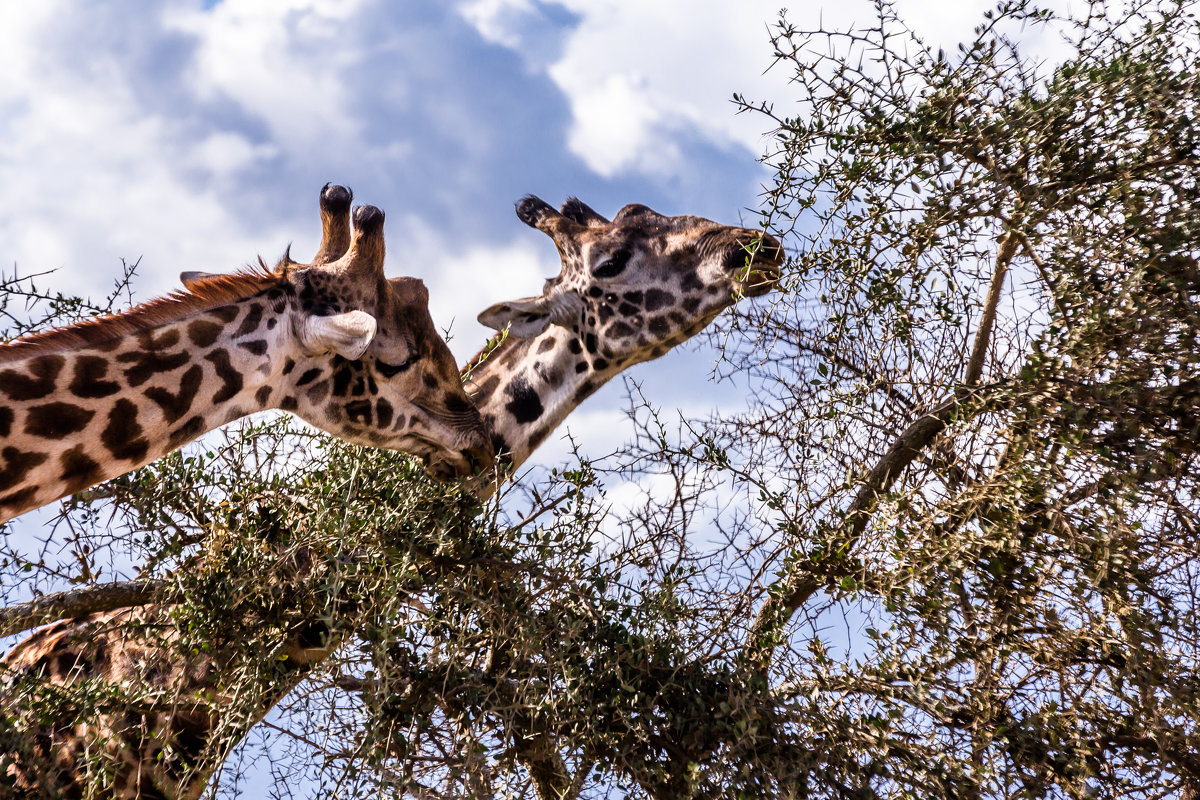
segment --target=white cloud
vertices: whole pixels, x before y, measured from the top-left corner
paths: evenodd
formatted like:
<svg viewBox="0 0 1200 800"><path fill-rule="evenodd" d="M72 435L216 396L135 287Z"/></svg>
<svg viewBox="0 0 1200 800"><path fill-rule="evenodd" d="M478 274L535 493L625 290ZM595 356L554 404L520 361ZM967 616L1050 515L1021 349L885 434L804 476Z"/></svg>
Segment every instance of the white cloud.
<svg viewBox="0 0 1200 800"><path fill-rule="evenodd" d="M345 46L353 32L355 19L362 12L363 2L356 0L286 0L266 4L255 0L224 0L210 10L179 9L164 16L166 28L192 35L199 44L191 71L194 88L201 99L227 98L236 102L242 110L267 126L273 139L288 148L307 149L321 143L353 138L358 128L346 99L350 89L342 79L345 70L356 63L357 49Z"/></svg>
<svg viewBox="0 0 1200 800"><path fill-rule="evenodd" d="M556 0L541 4L525 0L472 0L459 11L488 40L524 53L534 47L531 21L543 16L552 3L578 18L556 61L540 65L565 95L572 111L569 146L595 173L607 177L637 173L657 177L678 175L696 167L685 161L682 142L697 137L721 148L738 147L755 157L762 151L762 117L738 115L730 97L736 91L751 100L777 101L783 107L796 90L787 83L792 74L784 67L771 69L773 52L768 38L779 18L779 0L656 0L642 3L625 0ZM994 0L928 3L922 0L900 0L899 14L930 46L950 48L968 38ZM874 8L864 0L846 3L812 3L788 10L787 19L798 27L846 30L874 24ZM1060 54L1053 35L1029 34L1041 57L1050 58ZM1070 0L1050 0L1051 5L1065 10Z"/></svg>

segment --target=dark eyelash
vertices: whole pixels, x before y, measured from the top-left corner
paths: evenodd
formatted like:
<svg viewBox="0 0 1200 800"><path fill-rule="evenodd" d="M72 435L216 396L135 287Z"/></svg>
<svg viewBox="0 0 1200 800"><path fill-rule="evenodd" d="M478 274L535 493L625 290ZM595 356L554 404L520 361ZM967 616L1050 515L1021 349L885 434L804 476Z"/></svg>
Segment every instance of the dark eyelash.
<svg viewBox="0 0 1200 800"><path fill-rule="evenodd" d="M412 364L414 359L410 358L397 365L388 364L377 359L375 363L376 368L383 377L390 378L408 369Z"/></svg>
<svg viewBox="0 0 1200 800"><path fill-rule="evenodd" d="M608 259L595 268L593 275L599 278L608 278L613 277L621 273L626 266L632 254L627 250L619 250Z"/></svg>

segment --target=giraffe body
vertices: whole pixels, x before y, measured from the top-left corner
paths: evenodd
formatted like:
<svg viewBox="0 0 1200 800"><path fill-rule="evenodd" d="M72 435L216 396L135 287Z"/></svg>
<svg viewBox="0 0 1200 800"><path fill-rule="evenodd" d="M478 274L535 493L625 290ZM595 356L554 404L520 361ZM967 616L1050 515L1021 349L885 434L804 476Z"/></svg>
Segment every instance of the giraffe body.
<svg viewBox="0 0 1200 800"><path fill-rule="evenodd" d="M402 450L424 457L435 474L445 479L466 474L491 462L491 449L476 412L464 393L452 357L428 315L428 295L420 280L383 277L383 213L371 206L359 207L350 226L350 192L337 186L322 191L324 233L321 253L313 265L296 264L286 257L272 272L265 269L227 276L184 274L187 290L119 314L0 345L0 521L153 461L210 430L253 412L280 407L343 439ZM321 261L340 249L340 257Z"/></svg>
<svg viewBox="0 0 1200 800"><path fill-rule="evenodd" d="M513 335L495 350L481 352L466 367L472 399L491 428L493 441L514 468L522 464L558 423L602 384L631 365L655 358L699 331L742 294L765 294L778 279L783 250L775 240L745 229L727 227L696 217L664 217L642 206L627 206L610 222L575 199L557 211L533 197L517 207L522 220L552 235L564 265L539 296L494 305L480 315L485 324L509 328ZM87 778L78 770L89 741L101 741L116 768L107 794L125 800L165 797L175 800L198 799L219 761L204 760L203 752L221 721L220 714L173 701L130 719L107 717L82 726L43 727L36 754L58 771L45 780L69 792L81 792ZM162 641L125 634L114 648L96 646L105 631L135 621L168 625L170 606L148 606L90 615L44 626L11 650L0 663L0 681L29 678L61 685L89 678L133 687L154 678L172 696L219 695L222 690L220 654L171 664L167 674L159 674L142 665L163 663ZM264 714L340 643L336 635L315 641L310 629L282 644L289 678L261 701ZM487 495L497 487L482 477L475 479L478 494ZM13 769L31 787L36 777ZM229 745L249 729L247 723Z"/></svg>

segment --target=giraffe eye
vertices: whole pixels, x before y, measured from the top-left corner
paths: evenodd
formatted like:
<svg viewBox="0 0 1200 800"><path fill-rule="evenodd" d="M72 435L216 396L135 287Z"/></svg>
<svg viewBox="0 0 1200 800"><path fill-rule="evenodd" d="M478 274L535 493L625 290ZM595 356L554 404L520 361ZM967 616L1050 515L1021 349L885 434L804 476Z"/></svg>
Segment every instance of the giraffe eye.
<svg viewBox="0 0 1200 800"><path fill-rule="evenodd" d="M387 363L377 359L375 363L376 368L383 377L389 379L406 370L412 365L414 359L411 357L395 365Z"/></svg>
<svg viewBox="0 0 1200 800"><path fill-rule="evenodd" d="M593 275L598 278L611 278L621 273L625 268L631 256L630 251L623 249L613 254L610 258L598 265L593 271Z"/></svg>

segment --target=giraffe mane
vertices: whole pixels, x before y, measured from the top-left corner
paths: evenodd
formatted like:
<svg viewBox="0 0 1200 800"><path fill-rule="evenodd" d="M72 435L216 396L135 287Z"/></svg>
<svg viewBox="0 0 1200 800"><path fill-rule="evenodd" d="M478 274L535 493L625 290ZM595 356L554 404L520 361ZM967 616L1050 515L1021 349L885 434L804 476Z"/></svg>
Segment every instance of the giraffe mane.
<svg viewBox="0 0 1200 800"><path fill-rule="evenodd" d="M34 333L10 342L0 343L0 364L30 357L99 344L146 330L191 314L234 302L283 284L289 262L285 259L272 271L263 261L232 274L207 276L194 282L189 288L176 290L165 296L148 301L125 311L84 320L65 327Z"/></svg>

